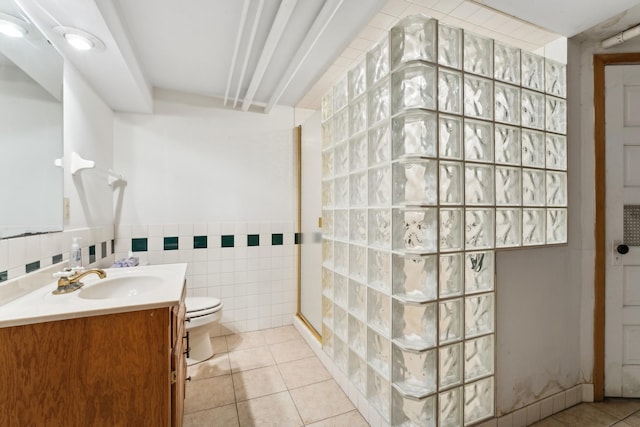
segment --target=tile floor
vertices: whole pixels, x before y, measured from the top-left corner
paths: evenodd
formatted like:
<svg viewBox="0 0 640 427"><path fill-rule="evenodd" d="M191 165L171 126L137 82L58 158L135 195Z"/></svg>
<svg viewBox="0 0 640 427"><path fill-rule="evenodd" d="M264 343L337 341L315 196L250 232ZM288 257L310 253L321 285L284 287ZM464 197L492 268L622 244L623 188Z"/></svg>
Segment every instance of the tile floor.
<svg viewBox="0 0 640 427"><path fill-rule="evenodd" d="M611 426L620 427L640 427L640 399L620 399L608 398L604 402L592 403L582 403L573 407L558 413L535 424L536 427L607 427Z"/></svg>
<svg viewBox="0 0 640 427"><path fill-rule="evenodd" d="M302 426L325 427L333 426L366 427L366 422L293 326L284 327L212 338L215 355L212 359L189 367L188 372L192 379L186 389L184 426L189 427L221 426L228 427L271 426L275 427Z"/></svg>

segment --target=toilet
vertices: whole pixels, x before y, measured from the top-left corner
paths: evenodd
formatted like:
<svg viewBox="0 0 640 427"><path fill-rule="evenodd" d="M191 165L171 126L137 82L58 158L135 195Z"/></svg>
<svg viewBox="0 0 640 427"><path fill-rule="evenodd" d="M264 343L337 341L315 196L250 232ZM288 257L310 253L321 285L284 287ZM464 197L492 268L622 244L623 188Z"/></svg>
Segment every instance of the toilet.
<svg viewBox="0 0 640 427"><path fill-rule="evenodd" d="M201 362L214 356L210 338L210 329L213 323L219 321L222 315L223 304L219 299L210 297L186 297L185 301L187 322L186 323L186 329L189 335L189 353L186 364L190 365Z"/></svg>

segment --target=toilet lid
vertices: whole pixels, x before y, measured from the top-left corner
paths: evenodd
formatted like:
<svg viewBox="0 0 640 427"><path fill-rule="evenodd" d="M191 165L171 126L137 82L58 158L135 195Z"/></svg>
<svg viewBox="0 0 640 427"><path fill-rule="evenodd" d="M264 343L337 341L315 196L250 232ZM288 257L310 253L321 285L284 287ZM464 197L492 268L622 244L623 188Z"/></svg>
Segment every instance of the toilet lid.
<svg viewBox="0 0 640 427"><path fill-rule="evenodd" d="M220 306L221 302L219 299L211 297L186 297L185 305L186 305L186 313L192 313L200 311L209 310L213 309Z"/></svg>

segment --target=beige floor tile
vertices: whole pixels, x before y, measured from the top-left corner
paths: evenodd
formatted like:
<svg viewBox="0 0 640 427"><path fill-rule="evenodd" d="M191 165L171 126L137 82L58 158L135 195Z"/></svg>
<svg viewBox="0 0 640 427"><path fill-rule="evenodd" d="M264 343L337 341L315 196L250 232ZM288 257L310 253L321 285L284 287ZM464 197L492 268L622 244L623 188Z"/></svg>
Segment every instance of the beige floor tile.
<svg viewBox="0 0 640 427"><path fill-rule="evenodd" d="M274 344L294 339L301 338L301 337L297 330L293 326L290 325L286 326L264 330L264 334L267 344Z"/></svg>
<svg viewBox="0 0 640 427"><path fill-rule="evenodd" d="M185 427L218 427L222 426L227 427L239 427L239 422L235 403L215 408L201 411L185 415L183 425Z"/></svg>
<svg viewBox="0 0 640 427"><path fill-rule="evenodd" d="M583 403L554 415L553 418L568 426L583 427L604 427L609 426L617 421L617 418L607 413L602 411L591 405Z"/></svg>
<svg viewBox="0 0 640 427"><path fill-rule="evenodd" d="M277 367L275 365L271 366L239 372L232 375L236 397L238 402L263 396L286 390L286 385Z"/></svg>
<svg viewBox="0 0 640 427"><path fill-rule="evenodd" d="M236 372L268 366L274 365L275 362L271 352L267 346L235 351L228 353L232 372Z"/></svg>
<svg viewBox="0 0 640 427"><path fill-rule="evenodd" d="M211 358L205 361L189 366L187 370L187 375L191 376L192 380L196 380L223 375L227 375L231 373L229 358L227 353L219 353L221 354L216 354Z"/></svg>
<svg viewBox="0 0 640 427"><path fill-rule="evenodd" d="M312 424L307 424L307 427L346 427L344 426L353 427L369 427L369 425L366 421L360 414L357 410L355 410L350 412L333 417L323 420L317 422Z"/></svg>
<svg viewBox="0 0 640 427"><path fill-rule="evenodd" d="M606 398L603 402L589 403L594 407L615 417L621 420L640 410L640 400L634 399Z"/></svg>
<svg viewBox="0 0 640 427"><path fill-rule="evenodd" d="M287 391L237 403L240 425L242 427L298 427L303 425L299 415L289 393Z"/></svg>
<svg viewBox="0 0 640 427"><path fill-rule="evenodd" d="M333 379L326 381L290 390L291 396L305 424L311 423L351 411L355 409L348 398Z"/></svg>
<svg viewBox="0 0 640 427"><path fill-rule="evenodd" d="M227 335L226 338L227 347L229 352L264 346L266 345L266 342L263 331L251 331L253 332L248 332L231 335Z"/></svg>
<svg viewBox="0 0 640 427"><path fill-rule="evenodd" d="M310 357L315 355L311 349L301 337L296 339L275 344L269 345L269 347L277 364Z"/></svg>
<svg viewBox="0 0 640 427"><path fill-rule="evenodd" d="M211 338L212 347L214 352L214 354L224 353L228 352L228 348L226 340L227 339L223 336L218 336L220 337L215 337Z"/></svg>
<svg viewBox="0 0 640 427"><path fill-rule="evenodd" d="M539 422L532 425L532 427L566 427L566 425L558 421L552 417L549 417L544 419Z"/></svg>
<svg viewBox="0 0 640 427"><path fill-rule="evenodd" d="M288 389L291 389L331 379L331 375L325 368L318 358L314 356L314 357L287 362L282 363L278 365L285 383Z"/></svg>
<svg viewBox="0 0 640 427"><path fill-rule="evenodd" d="M612 427L630 427L632 426L625 421L620 421L612 425Z"/></svg>
<svg viewBox="0 0 640 427"><path fill-rule="evenodd" d="M230 404L235 403L235 397L231 375L225 375L216 377L194 381L187 383L185 395L185 414L218 407Z"/></svg>
<svg viewBox="0 0 640 427"><path fill-rule="evenodd" d="M640 427L640 413L635 413L624 419L624 422L629 425L633 427Z"/></svg>

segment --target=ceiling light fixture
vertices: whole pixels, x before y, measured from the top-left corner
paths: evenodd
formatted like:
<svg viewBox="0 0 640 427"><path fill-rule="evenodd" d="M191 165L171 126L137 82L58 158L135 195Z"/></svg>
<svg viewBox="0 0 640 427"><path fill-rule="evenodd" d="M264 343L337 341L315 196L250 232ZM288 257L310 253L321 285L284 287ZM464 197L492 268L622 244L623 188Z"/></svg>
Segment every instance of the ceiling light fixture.
<svg viewBox="0 0 640 427"><path fill-rule="evenodd" d="M24 21L11 15L0 13L0 34L10 37L15 38L22 38L26 36L28 32L27 27L28 24Z"/></svg>
<svg viewBox="0 0 640 427"><path fill-rule="evenodd" d="M93 50L98 51L102 50L106 47L103 42L95 36L85 31L71 27L59 26L52 29L57 33L61 35L70 46L79 51L86 51Z"/></svg>

